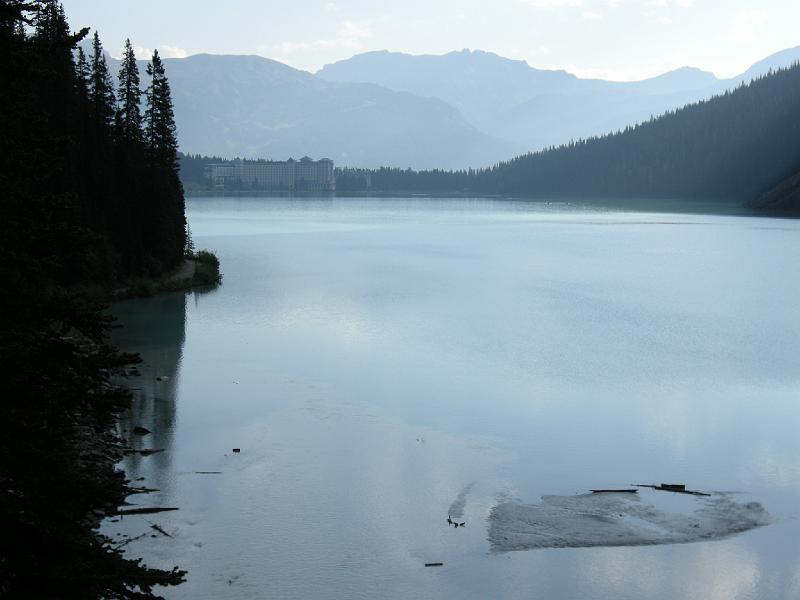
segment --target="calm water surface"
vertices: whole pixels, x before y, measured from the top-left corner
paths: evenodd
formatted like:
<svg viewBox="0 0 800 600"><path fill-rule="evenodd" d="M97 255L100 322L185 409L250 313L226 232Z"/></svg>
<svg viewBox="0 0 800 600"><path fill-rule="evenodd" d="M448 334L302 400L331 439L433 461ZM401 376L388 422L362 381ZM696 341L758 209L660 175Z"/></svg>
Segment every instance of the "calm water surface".
<svg viewBox="0 0 800 600"><path fill-rule="evenodd" d="M130 497L136 504L180 507L179 511L105 524L107 534L144 535L124 548L155 566L188 568L188 583L162 592L169 598L768 598L800 598L800 222L765 218L621 212L519 201L452 199L191 199L187 215L198 246L216 249L224 270L224 286L208 293L161 296L114 307L126 328L117 333L123 349L141 352L144 362L132 411L121 424L124 435L136 424L154 431L132 443L166 452L124 460L129 478L160 492ZM758 501L771 513L773 524L722 540L675 545L498 551L487 541L491 508L502 502L536 503L542 495L584 493L590 488L681 481L696 489L737 492L741 501ZM464 528L448 528L446 516L463 508ZM149 537L156 522L174 537Z"/></svg>

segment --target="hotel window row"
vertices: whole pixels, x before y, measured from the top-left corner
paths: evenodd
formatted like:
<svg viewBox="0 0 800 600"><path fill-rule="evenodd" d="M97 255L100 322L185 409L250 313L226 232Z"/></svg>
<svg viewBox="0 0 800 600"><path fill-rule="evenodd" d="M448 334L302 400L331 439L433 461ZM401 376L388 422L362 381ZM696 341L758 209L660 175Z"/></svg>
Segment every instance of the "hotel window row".
<svg viewBox="0 0 800 600"><path fill-rule="evenodd" d="M227 163L210 164L206 166L206 174L215 189L234 189L238 190L247 189L301 191L335 191L334 162L325 158L315 161L306 156L298 161L291 159L287 161L234 161Z"/></svg>

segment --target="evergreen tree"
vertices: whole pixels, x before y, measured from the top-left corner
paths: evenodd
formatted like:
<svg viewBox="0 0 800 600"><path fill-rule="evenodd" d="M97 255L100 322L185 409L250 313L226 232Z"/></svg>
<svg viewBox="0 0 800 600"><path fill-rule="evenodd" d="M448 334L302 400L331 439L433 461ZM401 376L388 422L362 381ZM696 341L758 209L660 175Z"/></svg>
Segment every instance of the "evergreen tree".
<svg viewBox="0 0 800 600"><path fill-rule="evenodd" d="M193 258L195 254L196 250L192 235L191 230L188 224L186 226L184 255L188 258Z"/></svg>
<svg viewBox="0 0 800 600"><path fill-rule="evenodd" d="M56 0L44 0L41 7L34 20L35 26L35 38L40 41L53 41L64 39L68 36L68 27L63 8Z"/></svg>
<svg viewBox="0 0 800 600"><path fill-rule="evenodd" d="M145 134L145 140L148 151L155 163L165 166L177 177L178 171L177 146L177 138L170 87L165 74L165 70L157 50L154 50L151 62L147 65L147 73L151 78L151 82L146 91Z"/></svg>
<svg viewBox="0 0 800 600"><path fill-rule="evenodd" d="M91 73L86 56L82 48L78 46L77 55L77 60L75 66L75 70L76 90L81 101L88 100L88 93Z"/></svg>
<svg viewBox="0 0 800 600"><path fill-rule="evenodd" d="M120 505L128 493L123 476L114 470L113 447L105 438L113 426L113 415L128 404L128 394L112 385L112 375L133 357L118 354L106 344L110 323L101 302L82 291L88 283L107 280L107 265L119 264L118 277L135 272L151 253L169 267L180 258L180 250L172 247L185 235L180 215L152 213L144 220L139 209L142 197L155 196L169 201L175 214L183 207L173 185L164 182L163 169L139 169L125 161L115 165L115 143L104 131L86 131L82 124L90 105L78 99L85 65L74 65L72 52L88 30L71 35L60 4L51 1L0 0L0 257L0 279L8 284L0 287L0 378L5 383L0 413L0 598L156 598L152 587L180 583L182 572L149 569L136 560L128 560L86 521L91 511ZM31 36L19 34L32 24Z"/></svg>
<svg viewBox="0 0 800 600"><path fill-rule="evenodd" d="M143 141L142 118L140 107L142 93L139 87L140 83L139 73L134 52L129 39L127 38L119 74L119 85L118 89L119 107L118 112L119 136L123 141L137 143Z"/></svg>
<svg viewBox="0 0 800 600"><path fill-rule="evenodd" d="M800 125L800 63L773 71L712 98L674 110L619 131L587 139L581 139L520 156L484 169L448 172L439 170L415 171L383 167L371 170L337 169L337 190L438 191L527 194L552 197L561 196L649 199L677 198L682 199L751 202L776 186L775 192L754 205L789 210L795 206L792 194L796 184L794 177L800 172Z"/></svg>
<svg viewBox="0 0 800 600"><path fill-rule="evenodd" d="M93 53L91 63L91 73L89 90L93 116L96 124L102 128L110 128L113 124L115 113L115 98L112 82L98 33L96 30L93 37Z"/></svg>

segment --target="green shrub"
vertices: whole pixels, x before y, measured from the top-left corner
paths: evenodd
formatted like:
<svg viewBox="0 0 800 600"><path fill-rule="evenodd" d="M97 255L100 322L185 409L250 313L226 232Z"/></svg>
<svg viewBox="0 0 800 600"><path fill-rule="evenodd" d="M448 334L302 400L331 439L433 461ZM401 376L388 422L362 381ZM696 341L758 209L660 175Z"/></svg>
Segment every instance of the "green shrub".
<svg viewBox="0 0 800 600"><path fill-rule="evenodd" d="M195 272L193 280L193 284L197 286L212 285L220 284L222 278L220 271L220 262L217 256L210 250L204 249L195 253L194 257L195 263Z"/></svg>
<svg viewBox="0 0 800 600"><path fill-rule="evenodd" d="M200 264L208 265L211 266L218 271L220 264L218 257L211 251L206 249L204 249L197 252L195 256L195 260Z"/></svg>

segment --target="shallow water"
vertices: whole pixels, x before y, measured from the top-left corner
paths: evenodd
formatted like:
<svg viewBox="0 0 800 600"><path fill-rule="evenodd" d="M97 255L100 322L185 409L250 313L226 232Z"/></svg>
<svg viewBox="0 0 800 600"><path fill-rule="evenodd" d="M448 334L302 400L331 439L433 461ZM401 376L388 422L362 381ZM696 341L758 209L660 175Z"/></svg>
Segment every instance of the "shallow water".
<svg viewBox="0 0 800 600"><path fill-rule="evenodd" d="M153 565L188 568L188 583L162 592L169 598L800 598L800 278L800 222L755 217L637 213L567 204L475 199L226 199L191 199L187 215L198 246L216 249L223 263L224 285L215 291L122 303L113 308L126 326L117 336L124 349L142 352L144 362L133 409L121 426L137 447L165 448L163 453L125 458L128 477L161 492L129 498L139 505L176 506L181 510L105 524L111 536L148 534L124 547ZM528 519L543 495L549 512L555 496L590 520L600 518L573 496L591 489L673 481L724 495L739 506L760 502L772 523L720 540L670 545L603 547L604 525L598 547L504 551L490 540L493 516L506 511ZM644 489L639 502L672 513L693 515L698 500ZM626 528L643 513L638 509L619 518ZM141 438L127 433L137 424L154 431ZM149 528L155 522L174 537L164 537ZM448 510L466 527L448 526ZM660 516L643 526L664 528Z"/></svg>

